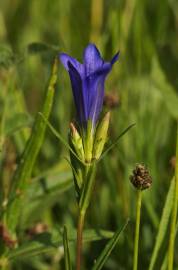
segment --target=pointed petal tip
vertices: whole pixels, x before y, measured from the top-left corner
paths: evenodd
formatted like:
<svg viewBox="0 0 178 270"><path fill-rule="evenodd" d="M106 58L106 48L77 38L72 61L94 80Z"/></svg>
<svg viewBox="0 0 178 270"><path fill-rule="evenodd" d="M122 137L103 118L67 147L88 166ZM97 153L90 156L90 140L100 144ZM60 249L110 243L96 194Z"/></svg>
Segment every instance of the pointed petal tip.
<svg viewBox="0 0 178 270"><path fill-rule="evenodd" d="M90 42L85 49L85 50L89 48L92 49L97 49L98 50L95 44L91 42Z"/></svg>
<svg viewBox="0 0 178 270"><path fill-rule="evenodd" d="M62 62L64 59L64 58L69 57L66 53L59 53L59 58Z"/></svg>
<svg viewBox="0 0 178 270"><path fill-rule="evenodd" d="M88 57L90 60L90 57L93 57L97 59L97 58L101 58L101 57L100 53L98 49L94 43L89 43L85 49L84 50L84 54L83 56L84 60L88 60Z"/></svg>
<svg viewBox="0 0 178 270"><path fill-rule="evenodd" d="M82 74L83 70L83 67L81 63L79 62L74 58L65 53L60 53L59 56L59 58L61 62L67 71L69 71L69 63L68 65L69 61L73 69L78 70L76 71L80 74Z"/></svg>
<svg viewBox="0 0 178 270"><path fill-rule="evenodd" d="M113 57L111 60L111 65L112 65L119 59L120 55L120 51L118 51Z"/></svg>
<svg viewBox="0 0 178 270"><path fill-rule="evenodd" d="M86 75L90 75L88 74L92 73L102 66L104 62L98 49L94 43L89 43L87 47L84 49L83 58L83 62L85 67Z"/></svg>
<svg viewBox="0 0 178 270"><path fill-rule="evenodd" d="M68 69L68 62L70 58L70 56L64 53L60 53L59 56L59 58L61 62L65 68L67 71Z"/></svg>

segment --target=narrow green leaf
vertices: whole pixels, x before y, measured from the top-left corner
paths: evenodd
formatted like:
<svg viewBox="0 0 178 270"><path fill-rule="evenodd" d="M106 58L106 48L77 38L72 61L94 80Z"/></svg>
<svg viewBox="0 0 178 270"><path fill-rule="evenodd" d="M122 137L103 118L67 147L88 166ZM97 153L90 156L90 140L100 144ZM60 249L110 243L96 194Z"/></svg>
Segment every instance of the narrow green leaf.
<svg viewBox="0 0 178 270"><path fill-rule="evenodd" d="M98 270L102 269L102 268L107 260L110 254L116 245L119 239L120 235L124 230L128 224L129 220L127 220L123 227L114 234L113 236L106 245L104 249L96 261L95 265L93 266L92 270Z"/></svg>
<svg viewBox="0 0 178 270"><path fill-rule="evenodd" d="M73 173L74 177L73 178L75 186L76 192L77 190L78 196L80 193L80 180L76 171L74 167L73 165L72 167L72 164L68 158L65 158L65 159L68 163Z"/></svg>
<svg viewBox="0 0 178 270"><path fill-rule="evenodd" d="M153 270L156 261L159 254L159 250L160 250L162 243L166 234L167 229L169 220L171 213L173 203L174 191L174 178L173 178L170 185L169 191L168 191L165 203L162 214L161 220L159 226L155 244L151 258L149 268L147 269L152 270Z"/></svg>
<svg viewBox="0 0 178 270"><path fill-rule="evenodd" d="M42 113L39 113L39 114L43 119L46 123L48 127L49 127L51 131L56 137L57 138L61 141L64 145L77 159L84 165L86 165L76 154L70 146L66 141L60 134L50 123Z"/></svg>
<svg viewBox="0 0 178 270"><path fill-rule="evenodd" d="M47 232L39 235L34 239L23 244L17 248L9 252L8 257L10 260L14 260L24 258L30 257L53 251L63 245L62 233L61 235L58 230L51 233ZM105 239L109 239L113 236L113 232L109 231L101 230L96 230L90 229L92 230L85 230L83 234L83 241L86 242L97 241ZM73 229L68 232L68 238L69 242L73 242L76 241L76 231L77 230Z"/></svg>
<svg viewBox="0 0 178 270"><path fill-rule="evenodd" d="M70 255L68 243L68 237L66 225L65 227L64 225L63 238L64 253L65 261L65 270L72 270L71 260L70 259Z"/></svg>
<svg viewBox="0 0 178 270"><path fill-rule="evenodd" d="M168 262L168 251L166 251L164 257L162 264L160 269L163 270L167 270ZM178 232L178 221L176 227L176 231L175 238Z"/></svg>
<svg viewBox="0 0 178 270"><path fill-rule="evenodd" d="M166 250L164 257L161 267L161 270L166 270L167 269L168 259L168 254L166 253L168 253ZM175 238L177 236L178 230L178 221L176 227L176 231Z"/></svg>
<svg viewBox="0 0 178 270"><path fill-rule="evenodd" d="M121 137L125 134L134 126L136 125L134 124L132 124L124 130L115 140L115 141L110 144L103 153L98 161L99 161L103 158L104 158L105 155L117 144Z"/></svg>
<svg viewBox="0 0 178 270"><path fill-rule="evenodd" d="M20 213L21 206L24 195L29 183L30 176L35 162L44 139L45 132L46 128L46 124L38 114L37 115L33 127L31 135L27 143L19 165L16 171L12 182L13 184L10 191L8 208L7 211L7 223L9 230L13 233L16 227ZM52 107L55 87L57 79L57 59L56 59L53 66L52 72L47 89L47 91L44 103L42 110L43 115L47 118L49 117Z"/></svg>

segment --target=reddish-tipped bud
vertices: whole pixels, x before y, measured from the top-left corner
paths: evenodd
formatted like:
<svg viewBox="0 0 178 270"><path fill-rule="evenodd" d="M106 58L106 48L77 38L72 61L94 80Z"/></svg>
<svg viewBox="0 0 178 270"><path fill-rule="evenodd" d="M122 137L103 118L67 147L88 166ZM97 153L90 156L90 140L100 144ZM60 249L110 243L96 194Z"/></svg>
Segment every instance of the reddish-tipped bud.
<svg viewBox="0 0 178 270"><path fill-rule="evenodd" d="M82 139L74 124L71 121L70 125L70 129L71 133L70 134L70 138L76 153L82 161L83 159L84 161L84 152Z"/></svg>

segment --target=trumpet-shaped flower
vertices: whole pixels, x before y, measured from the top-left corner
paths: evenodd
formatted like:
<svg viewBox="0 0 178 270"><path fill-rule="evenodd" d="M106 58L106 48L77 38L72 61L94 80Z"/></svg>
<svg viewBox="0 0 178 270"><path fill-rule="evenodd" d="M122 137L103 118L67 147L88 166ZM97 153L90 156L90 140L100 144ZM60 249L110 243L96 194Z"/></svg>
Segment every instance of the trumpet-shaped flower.
<svg viewBox="0 0 178 270"><path fill-rule="evenodd" d="M99 117L100 113L102 109L104 96L104 85L106 77L111 70L113 65L118 59L119 53L115 54L115 55L110 62L105 62L102 58L99 51L94 44L89 44L84 51L83 60L83 64L79 63L76 59L64 53L60 53L60 59L69 74L71 82L74 99L77 113L77 117L79 122L82 127L86 128L88 120L91 120L92 126L94 128Z"/></svg>

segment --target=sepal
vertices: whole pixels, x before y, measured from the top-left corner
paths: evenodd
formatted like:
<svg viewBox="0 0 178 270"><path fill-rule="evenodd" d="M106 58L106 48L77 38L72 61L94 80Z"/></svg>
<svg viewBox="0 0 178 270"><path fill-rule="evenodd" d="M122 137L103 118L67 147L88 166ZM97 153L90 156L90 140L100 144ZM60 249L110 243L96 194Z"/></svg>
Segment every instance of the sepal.
<svg viewBox="0 0 178 270"><path fill-rule="evenodd" d="M101 155L105 144L107 139L107 135L109 126L110 118L110 112L107 112L104 116L100 123L98 125L95 136L93 151L93 158L94 160L98 160L99 159Z"/></svg>
<svg viewBox="0 0 178 270"><path fill-rule="evenodd" d="M90 164L92 159L93 143L94 132L93 128L92 121L89 119L87 123L86 134L85 133L84 146L85 158L85 162L89 164L89 162Z"/></svg>

